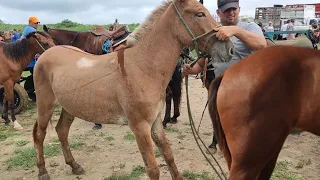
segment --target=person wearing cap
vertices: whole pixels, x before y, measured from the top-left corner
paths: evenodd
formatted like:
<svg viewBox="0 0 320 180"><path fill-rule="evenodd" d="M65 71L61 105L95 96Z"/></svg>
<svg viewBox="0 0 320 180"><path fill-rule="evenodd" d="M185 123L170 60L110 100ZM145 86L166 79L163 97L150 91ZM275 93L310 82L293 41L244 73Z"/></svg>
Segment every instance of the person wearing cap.
<svg viewBox="0 0 320 180"><path fill-rule="evenodd" d="M38 25L39 23L40 25L40 23L37 17L33 16L32 16L30 17L29 18L29 22L28 24L24 29L22 34L22 38L24 38L30 33L37 31Z"/></svg>
<svg viewBox="0 0 320 180"><path fill-rule="evenodd" d="M256 51L266 47L267 43L261 28L257 24L253 22L250 23L246 22L241 22L239 19L240 8L239 4L239 0L218 0L217 2L218 8L216 12L220 18L221 22L223 26L216 29L217 30L216 37L222 41L231 39L234 44L235 48L235 52L230 62L221 63L217 63L207 62L208 66L214 66L214 73L209 73L212 71L207 71L207 74L212 74L213 77L206 76L207 80L213 80L217 76L223 73L228 67ZM203 58L198 60L196 64L191 68L188 64L184 65L183 70L183 75L196 74L202 71L207 60L207 59ZM217 142L214 136L213 143L209 147L211 153L216 153L216 147Z"/></svg>

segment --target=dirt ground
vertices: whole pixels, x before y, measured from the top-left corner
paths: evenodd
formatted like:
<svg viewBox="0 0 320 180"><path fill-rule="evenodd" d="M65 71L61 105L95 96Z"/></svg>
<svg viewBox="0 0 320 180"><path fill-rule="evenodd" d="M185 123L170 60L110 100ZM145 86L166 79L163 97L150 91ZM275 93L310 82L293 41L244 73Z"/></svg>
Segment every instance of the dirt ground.
<svg viewBox="0 0 320 180"><path fill-rule="evenodd" d="M84 168L86 174L78 176L71 173L71 168L64 163L64 159L54 128L49 126L46 138L45 143L51 147L50 152L45 159L48 172L52 179L59 180L73 180L77 179L90 180L97 180L104 179L113 175L121 175L132 174L123 179L148 179L144 172L140 177L133 175L133 168L139 165L143 167L143 162L135 141L128 126L114 125L103 125L102 130L92 130L93 124L76 118L71 128L69 140L75 160ZM0 154L0 179L10 180L31 179L36 179L38 171L35 165L34 153L30 155L21 153L33 148L32 133L33 125L36 119L36 108L32 105L23 113L18 115L19 122L24 125L25 129L19 132L6 128L2 123L0 126L1 137L0 142L1 149ZM290 135L285 144L278 160L278 164L272 179L320 179L320 138L309 133L303 133L299 135ZM166 131L166 135L171 145L176 163L180 171L187 179L212 179L210 175L215 176L214 172L210 167L197 146L192 134L188 121L185 92L183 93L181 108L181 115L178 120L178 124L170 124ZM206 102L207 94L206 89L202 87L201 80L190 77L190 98L192 111L197 127ZM201 138L209 145L212 138L212 133L211 122L207 111L200 129ZM163 159L160 155L157 160L161 170L161 179L171 179L170 175ZM222 155L219 150L215 156L227 173L226 164ZM53 119L53 125L56 125L59 115L59 110L56 110ZM159 154L154 146L156 155Z"/></svg>

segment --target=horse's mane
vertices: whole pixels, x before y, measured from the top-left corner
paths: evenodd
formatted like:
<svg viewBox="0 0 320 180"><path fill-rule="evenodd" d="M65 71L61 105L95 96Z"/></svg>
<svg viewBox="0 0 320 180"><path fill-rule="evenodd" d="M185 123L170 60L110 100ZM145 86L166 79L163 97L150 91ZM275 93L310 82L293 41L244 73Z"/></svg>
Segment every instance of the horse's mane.
<svg viewBox="0 0 320 180"><path fill-rule="evenodd" d="M34 34L37 33L44 36L48 38L50 38L50 36L43 32L37 31L36 32L30 33L27 36L27 37L12 43L4 43L2 48L5 55L6 56L13 60L17 62L19 61L28 54L29 48L29 42L31 37L34 37Z"/></svg>
<svg viewBox="0 0 320 180"><path fill-rule="evenodd" d="M134 45L144 37L150 30L154 25L154 24L158 19L167 9L171 3L171 1L169 0L164 0L162 4L157 7L157 8L153 10L143 23L141 23L131 34L129 38L128 36L127 42L127 46L130 47Z"/></svg>

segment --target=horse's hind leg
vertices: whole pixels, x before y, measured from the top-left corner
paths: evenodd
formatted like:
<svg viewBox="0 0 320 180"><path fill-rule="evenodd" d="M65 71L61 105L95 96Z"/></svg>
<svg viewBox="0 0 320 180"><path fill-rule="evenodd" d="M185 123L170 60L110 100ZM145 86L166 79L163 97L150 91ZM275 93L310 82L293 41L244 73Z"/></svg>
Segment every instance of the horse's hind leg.
<svg viewBox="0 0 320 180"><path fill-rule="evenodd" d="M269 180L271 176L276 165L277 159L280 152L281 148L279 148L280 150L273 156L275 157L272 157L264 168L260 173L258 180Z"/></svg>
<svg viewBox="0 0 320 180"><path fill-rule="evenodd" d="M165 115L164 119L162 123L164 128L166 128L167 123L169 123L171 119L171 108L172 92L170 86L170 84L169 84L166 90L166 106Z"/></svg>
<svg viewBox="0 0 320 180"><path fill-rule="evenodd" d="M51 118L53 113L54 108L53 107L54 101L54 97L53 93L47 93L48 91L44 92L44 91L39 89L39 91L37 91L37 96L38 98L37 103L38 115L38 119L35 124L34 127L33 131L33 135L35 147L37 154L37 166L39 170L39 172L38 176L40 180L46 180L50 179L50 178L45 167L44 155L43 146L43 142L45 138L46 134L46 129Z"/></svg>
<svg viewBox="0 0 320 180"><path fill-rule="evenodd" d="M177 180L182 180L182 177L177 168L176 164L175 164L173 155L170 147L167 143L167 138L166 140L165 134L161 125L160 114L152 126L151 132L152 134L152 138L155 144L156 144L164 159L169 168L172 178L172 179Z"/></svg>
<svg viewBox="0 0 320 180"><path fill-rule="evenodd" d="M209 153L214 154L216 153L217 149L217 147L216 147L218 143L217 140L216 136L215 135L214 133L213 135L213 139L211 145L210 144L208 148L209 152Z"/></svg>
<svg viewBox="0 0 320 180"><path fill-rule="evenodd" d="M6 120L5 121L5 124L8 125L10 124L10 121L8 117L8 101L6 95L5 95L3 99L3 104L2 115L2 119Z"/></svg>
<svg viewBox="0 0 320 180"><path fill-rule="evenodd" d="M76 163L70 150L69 144L68 141L68 136L71 124L73 123L74 117L65 110L63 108L62 110L59 121L55 129L56 129L57 134L61 143L62 148L65 159L66 164L70 165L72 169L73 174L79 175L84 173L84 171L83 169L80 165Z"/></svg>
<svg viewBox="0 0 320 180"><path fill-rule="evenodd" d="M172 92L172 96L174 104L174 115L171 119L171 122L176 123L177 121L177 119L180 115L180 108L181 98L181 94L182 86L181 88L182 78L180 73L177 69L176 71L178 71L175 75L176 76L174 80L173 81L172 86L173 88Z"/></svg>

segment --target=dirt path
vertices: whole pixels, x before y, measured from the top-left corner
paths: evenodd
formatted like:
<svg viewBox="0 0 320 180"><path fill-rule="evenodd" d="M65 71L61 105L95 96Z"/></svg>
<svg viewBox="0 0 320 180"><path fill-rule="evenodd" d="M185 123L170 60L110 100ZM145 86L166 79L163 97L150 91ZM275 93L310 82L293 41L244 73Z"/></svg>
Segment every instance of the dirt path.
<svg viewBox="0 0 320 180"><path fill-rule="evenodd" d="M96 131L92 130L93 123L89 123L82 120L76 119L71 128L71 133L69 138L71 145L73 154L76 160L86 171L85 175L78 176L72 175L70 166L65 165L63 156L54 129L50 126L45 141L48 145L46 159L46 166L52 179L58 180L91 179L98 180L103 179L112 175L121 175L132 174L123 179L148 179L142 168L133 170L137 166L143 166L143 162L135 141L133 136L128 126L112 125L103 125L103 129ZM0 128L0 144L1 148L0 157L0 179L12 180L29 179L37 179L37 169L34 165L34 154L32 138L32 129L36 116L36 109L31 106L28 110L18 116L18 120L26 127L22 132L16 132L11 129L6 129L1 123ZM274 174L274 179L319 179L320 171L320 138L307 133L303 133L299 136L289 136L280 155L277 168ZM209 175L213 175L213 171L202 155L196 144L191 132L188 122L185 93L183 93L181 111L181 116L176 124L170 124L166 134L172 148L177 166L184 175L190 179L211 179ZM201 80L190 77L190 94L193 114L197 127L207 98L207 93L201 84ZM208 113L206 111L200 130L202 139L209 145L212 138L212 133L211 124ZM172 179L161 156L156 158L161 168L161 179ZM219 151L215 156L226 171L226 165L221 153ZM53 124L57 124L59 109L54 114ZM155 146L155 152L158 157L159 153Z"/></svg>

